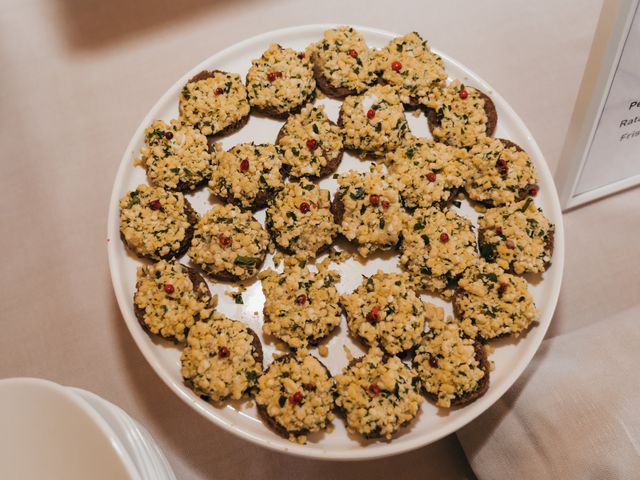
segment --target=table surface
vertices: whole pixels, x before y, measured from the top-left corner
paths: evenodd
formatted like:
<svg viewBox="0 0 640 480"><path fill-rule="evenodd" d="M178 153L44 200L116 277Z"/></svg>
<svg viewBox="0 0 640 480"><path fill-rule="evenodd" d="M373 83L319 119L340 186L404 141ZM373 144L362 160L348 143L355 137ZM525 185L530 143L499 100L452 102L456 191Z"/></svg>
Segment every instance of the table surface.
<svg viewBox="0 0 640 480"><path fill-rule="evenodd" d="M300 24L334 22L367 25L398 32L419 31L435 47L457 59L489 81L522 117L538 142L552 170L557 167L602 0L456 2L376 2L327 0L323 2L267 1L182 1L6 0L0 3L0 136L2 170L0 196L0 249L4 254L0 290L2 334L0 338L0 377L35 376L90 390L121 406L149 429L167 455L179 478L347 478L356 475L384 479L400 469L410 478L429 474L435 478L474 478L455 436L398 457L358 463L321 462L288 457L242 441L205 421L169 391L144 360L127 332L112 291L106 257L106 216L113 179L122 154L136 126L160 95L183 73L208 56L240 40L270 30ZM633 189L565 214L567 248L564 287L548 336L554 336L580 328L638 303L634 288L640 255L638 244L627 239L640 236L637 207L640 203L640 189Z"/></svg>

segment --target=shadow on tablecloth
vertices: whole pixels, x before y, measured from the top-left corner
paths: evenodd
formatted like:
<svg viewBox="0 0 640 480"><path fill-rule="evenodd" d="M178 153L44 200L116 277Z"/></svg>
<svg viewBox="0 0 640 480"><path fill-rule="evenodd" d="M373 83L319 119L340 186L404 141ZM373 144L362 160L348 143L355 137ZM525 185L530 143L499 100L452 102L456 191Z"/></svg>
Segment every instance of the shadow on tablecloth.
<svg viewBox="0 0 640 480"><path fill-rule="evenodd" d="M57 0L56 2L62 27L71 48L79 50L87 50L104 47L110 44L120 42L135 35L167 27L174 23L189 20L208 10L214 9L218 15L223 16L228 9L242 1L249 4L257 0L113 0L109 1L97 0Z"/></svg>

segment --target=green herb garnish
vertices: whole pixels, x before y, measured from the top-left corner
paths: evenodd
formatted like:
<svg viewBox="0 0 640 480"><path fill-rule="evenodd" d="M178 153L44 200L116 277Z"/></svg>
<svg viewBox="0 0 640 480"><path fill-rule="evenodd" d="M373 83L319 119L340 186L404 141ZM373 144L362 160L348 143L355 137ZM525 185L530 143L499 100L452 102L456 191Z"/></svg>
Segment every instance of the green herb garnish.
<svg viewBox="0 0 640 480"><path fill-rule="evenodd" d="M518 210L523 213L524 213L532 202L533 201L531 197L528 197L525 202L523 206Z"/></svg>
<svg viewBox="0 0 640 480"><path fill-rule="evenodd" d="M481 257L485 259L486 261L491 262L495 260L496 256L496 244L488 243L481 245L479 250L480 252Z"/></svg>
<svg viewBox="0 0 640 480"><path fill-rule="evenodd" d="M235 260L234 264L242 266L255 266L259 261L259 259L252 257L242 256L238 256Z"/></svg>
<svg viewBox="0 0 640 480"><path fill-rule="evenodd" d="M364 198L365 194L365 192L363 188L361 187L357 187L353 193L350 193L350 197L354 200L358 200Z"/></svg>

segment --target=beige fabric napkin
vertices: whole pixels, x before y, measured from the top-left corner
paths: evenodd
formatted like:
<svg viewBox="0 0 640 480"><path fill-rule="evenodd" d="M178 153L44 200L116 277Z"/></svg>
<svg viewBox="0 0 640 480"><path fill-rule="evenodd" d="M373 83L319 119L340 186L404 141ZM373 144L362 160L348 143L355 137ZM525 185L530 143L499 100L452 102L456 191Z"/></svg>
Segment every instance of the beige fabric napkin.
<svg viewBox="0 0 640 480"><path fill-rule="evenodd" d="M640 479L640 307L635 307L585 328L544 341L539 351L519 381L491 408L475 421L457 434L474 471L480 479Z"/></svg>

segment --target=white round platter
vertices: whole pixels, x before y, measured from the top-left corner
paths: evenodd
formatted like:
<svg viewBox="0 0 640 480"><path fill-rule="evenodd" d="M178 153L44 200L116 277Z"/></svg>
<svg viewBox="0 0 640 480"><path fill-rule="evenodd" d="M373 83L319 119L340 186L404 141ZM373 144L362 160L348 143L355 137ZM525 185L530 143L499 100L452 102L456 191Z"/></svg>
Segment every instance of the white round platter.
<svg viewBox="0 0 640 480"><path fill-rule="evenodd" d="M188 79L202 70L219 69L238 73L244 78L253 58L259 58L272 42L300 50L321 38L324 31L336 25L308 25L269 32L243 41L212 56L186 73L155 104L138 127L122 158L113 188L108 219L108 255L114 290L127 327L145 358L169 388L207 420L245 439L275 450L311 458L352 460L389 456L420 447L438 440L467 424L492 405L518 378L537 350L551 321L561 285L564 257L564 238L560 206L551 174L540 150L526 126L509 105L490 85L460 63L435 49L444 59L450 79L459 78L466 84L477 87L492 97L498 113L497 137L510 139L527 151L535 164L540 180L540 190L535 201L556 226L554 255L550 269L541 276L527 277L540 314L538 324L518 339L505 339L493 343L497 348L489 358L495 362L495 370L491 372L491 386L485 395L467 407L446 411L424 401L420 413L410 426L401 430L392 441L366 441L347 432L342 419L336 418L334 432L310 435L307 445L294 444L276 434L260 422L253 402L229 402L223 407L216 407L201 399L185 386L180 374L180 349L172 343L147 335L140 327L134 313L132 300L136 281L136 268L142 262L128 251L119 238L119 198L147 181L144 170L132 164L144 142L144 129L155 119L169 120L178 117L178 94ZM243 304L237 304L223 292L237 289L237 285L209 282L212 292L218 294L219 310L231 318L243 321L259 334L263 342L266 365L272 360L276 345L262 337L262 307L264 300L259 279L244 283ZM361 262L354 259L332 267L341 272L342 278L338 288L341 293L352 291L361 280L361 275L371 275L378 270L397 271L397 255L381 254ZM221 140L225 150L240 142L273 143L283 122L252 115L248 124L238 132ZM344 320L339 330L326 344L330 352L328 358L321 358L333 374L338 374L348 361L342 346L347 346L357 357L365 350L349 337ZM365 37L370 47L381 48L398 34L361 26L355 26ZM213 206L208 191L202 189L186 196L201 215ZM349 170L366 171L371 163L346 153L337 173ZM430 137L425 116L414 117L409 111L407 117L412 131L416 136ZM330 118L336 121L340 102L325 98L316 101L324 104ZM478 214L464 200L460 212L475 222ZM451 313L451 305L437 298L423 295L423 299L445 307L446 313ZM337 185L332 177L320 181L320 185L334 193ZM263 224L265 215L263 210L255 215ZM273 264L269 255L263 269ZM180 259L188 265L188 257ZM318 356L315 347L310 353Z"/></svg>

